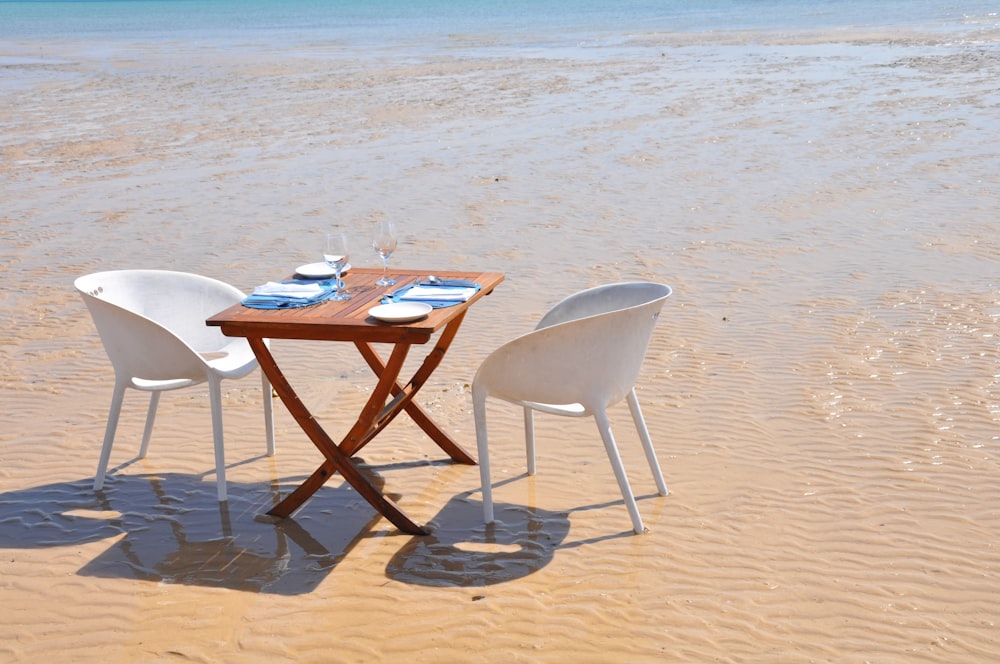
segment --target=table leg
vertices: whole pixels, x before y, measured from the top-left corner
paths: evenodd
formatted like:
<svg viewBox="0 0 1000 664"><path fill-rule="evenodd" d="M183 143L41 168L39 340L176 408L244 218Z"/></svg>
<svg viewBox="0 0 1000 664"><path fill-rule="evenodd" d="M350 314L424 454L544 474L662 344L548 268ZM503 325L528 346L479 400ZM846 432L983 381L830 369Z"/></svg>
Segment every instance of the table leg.
<svg viewBox="0 0 1000 664"><path fill-rule="evenodd" d="M374 389L355 424L341 443L341 448L347 455L352 456L385 427L394 417L399 408L386 407L386 400L397 384L397 379L402 369L411 344L396 344L393 348L389 361L384 366L384 370L378 375L379 379Z"/></svg>
<svg viewBox="0 0 1000 664"><path fill-rule="evenodd" d="M379 377L381 386L388 376L392 378L391 389L394 399L382 411L374 427L363 436L345 442L345 453L354 454L379 433L401 410L405 410L417 425L443 450L457 463L476 465L476 460L445 432L438 427L429 416L413 399L416 394L440 363L452 342L464 317L464 313L447 325L435 346L404 388L396 381L399 371L394 365L392 356L388 364L383 361L371 344L358 342L356 346L374 373ZM379 404L384 406L387 393L380 396Z"/></svg>
<svg viewBox="0 0 1000 664"><path fill-rule="evenodd" d="M411 519L389 498L371 484L354 465L348 454L333 442L301 401L279 368L263 340L259 338L247 338L260 366L290 413L314 444L326 457L325 462L304 482L268 513L275 516L288 517L311 496L336 472L340 472L348 483L377 510L401 530L409 534L422 535L428 532ZM402 358L398 362L402 366Z"/></svg>

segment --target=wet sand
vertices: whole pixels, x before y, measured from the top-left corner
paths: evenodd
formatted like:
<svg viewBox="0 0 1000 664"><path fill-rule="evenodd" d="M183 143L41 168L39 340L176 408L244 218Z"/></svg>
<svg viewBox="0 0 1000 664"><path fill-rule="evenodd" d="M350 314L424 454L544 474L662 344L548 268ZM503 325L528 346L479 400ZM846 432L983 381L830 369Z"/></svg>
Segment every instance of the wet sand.
<svg viewBox="0 0 1000 664"><path fill-rule="evenodd" d="M1000 598L1000 241L997 234L1000 196L1000 49L994 33L954 43L930 35L641 36L614 46L519 53L456 39L450 50L353 54L330 42L287 51L273 46L5 44L0 51L0 169L4 202L0 217L0 391L0 660L28 662L73 654L75 661L780 661L981 662L996 657ZM420 396L443 427L474 450L469 382L488 350L526 331L550 305L578 289L619 280L656 280L674 287L651 346L638 390L672 495L657 497L624 404L612 419L648 533L635 537L592 422L538 417L539 471L525 476L520 412L496 401L489 407L498 525L482 526L478 469L448 464L435 446L403 419L363 451L367 466L407 512L435 529L427 538L403 536L336 478L280 527L254 518L317 466L318 454L279 406L276 457L265 458L257 379L225 384L230 501L216 501L207 390L165 394L148 458L135 460L146 405L140 394L128 394L105 491L90 489L113 384L111 369L71 280L94 270L146 267L196 271L248 289L319 258L319 237L332 222L350 224L358 240L353 265L377 265L365 242L372 218L395 217L405 231L391 264L407 268L501 270L508 280L470 314L446 361ZM275 341L278 360L329 431L342 432L372 387L367 367L349 347Z"/></svg>

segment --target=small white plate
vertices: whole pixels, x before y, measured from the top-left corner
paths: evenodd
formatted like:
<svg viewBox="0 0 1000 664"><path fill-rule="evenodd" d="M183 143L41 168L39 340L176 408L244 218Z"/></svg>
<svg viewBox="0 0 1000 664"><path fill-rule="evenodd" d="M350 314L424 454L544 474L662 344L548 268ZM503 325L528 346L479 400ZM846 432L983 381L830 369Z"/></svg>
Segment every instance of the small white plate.
<svg viewBox="0 0 1000 664"><path fill-rule="evenodd" d="M321 279L333 277L336 273L329 265L324 262L318 262L300 266L296 268L295 273L300 276L307 278ZM341 271L342 275L347 273L351 266L349 263Z"/></svg>
<svg viewBox="0 0 1000 664"><path fill-rule="evenodd" d="M399 302L376 306L368 311L369 315L379 320L386 322L408 322L420 319L428 315L433 309L429 304L417 302Z"/></svg>

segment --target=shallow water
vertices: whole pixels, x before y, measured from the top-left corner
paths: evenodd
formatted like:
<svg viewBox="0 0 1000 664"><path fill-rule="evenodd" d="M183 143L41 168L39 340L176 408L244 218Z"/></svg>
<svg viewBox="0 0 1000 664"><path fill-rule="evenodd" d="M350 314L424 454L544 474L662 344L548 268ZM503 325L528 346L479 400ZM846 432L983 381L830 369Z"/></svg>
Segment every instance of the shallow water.
<svg viewBox="0 0 1000 664"><path fill-rule="evenodd" d="M1000 52L994 34L962 42L914 32L890 40L861 29L846 35L796 34L706 39L644 33L605 46L517 54L471 39L444 53L217 45L183 41L115 46L102 53L89 42L3 47L19 83L0 106L0 175L4 182L0 279L2 492L0 496L0 653L13 661L32 661L73 648L77 659L256 661L368 660L461 661L473 650L489 660L600 661L613 651L633 661L984 661L997 650L998 421L1000 417L1000 298L996 228ZM489 406L499 525L481 525L477 469L443 464L436 449L405 421L365 449L365 460L406 511L437 529L429 539L405 537L334 480L283 527L255 517L318 464L318 455L283 411L278 414L278 456L265 458L256 379L228 384L225 415L231 498L225 507L215 502L207 392L193 390L164 397L149 458L134 460L145 404L130 394L111 463L117 469L103 494L89 490L110 397L112 373L71 279L92 270L147 266L202 272L248 289L318 257L318 238L332 222L348 224L359 239L380 215L398 219L405 237L390 263L405 268L501 269L508 280L471 313L448 358L420 396L437 421L471 448L474 443L468 384L486 352L531 327L545 309L574 290L616 280L653 279L673 286L638 389L672 494L657 498L623 406L612 419L649 534L634 537L592 423L538 417L539 475L524 477L519 413L498 403ZM349 348L275 342L279 362L331 432L347 426L371 387L364 363ZM352 264L375 266L378 259L362 250Z"/></svg>
<svg viewBox="0 0 1000 664"><path fill-rule="evenodd" d="M624 35L639 33L715 33L764 30L770 31L837 30L879 27L901 30L913 28L958 33L997 27L1000 20L995 4L982 0L966 0L959 6L943 0L883 0L875 4L861 0L630 0L626 2L588 0L533 2L529 0L380 0L374 3L367 0L182 0L32 0L27 2L4 0L0 3L0 39L58 40L84 38L102 44L176 39L230 43L263 42L272 47L290 43L333 41L355 47L376 48L391 43L405 43L409 49L422 50L444 39L473 37L485 45L508 44L549 47L599 40L617 41Z"/></svg>

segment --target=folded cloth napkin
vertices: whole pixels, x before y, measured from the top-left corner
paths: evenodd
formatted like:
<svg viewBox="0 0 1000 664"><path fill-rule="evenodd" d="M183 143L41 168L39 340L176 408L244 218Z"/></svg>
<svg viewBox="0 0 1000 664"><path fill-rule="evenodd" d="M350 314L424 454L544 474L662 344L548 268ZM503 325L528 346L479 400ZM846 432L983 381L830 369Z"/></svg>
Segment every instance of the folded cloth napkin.
<svg viewBox="0 0 1000 664"><path fill-rule="evenodd" d="M306 298L321 294L325 290L320 284L315 282L305 283L300 283L295 280L286 282L268 282L264 285L258 286L253 290L253 294L258 295L264 295Z"/></svg>
<svg viewBox="0 0 1000 664"><path fill-rule="evenodd" d="M436 286L416 285L404 293L400 297L400 301L446 301L463 302L468 300L476 293L477 289L473 287L448 287Z"/></svg>
<svg viewBox="0 0 1000 664"><path fill-rule="evenodd" d="M291 308L307 306L321 302L332 296L334 292L332 281L315 281L292 280L283 282L269 282L261 286L256 287L253 292L242 301L243 305L251 308L268 309Z"/></svg>
<svg viewBox="0 0 1000 664"><path fill-rule="evenodd" d="M432 286L420 284L411 284L403 287L384 297L382 302L387 303L404 301L425 303L436 309L452 306L466 301L475 295L482 287L476 283L474 287Z"/></svg>

